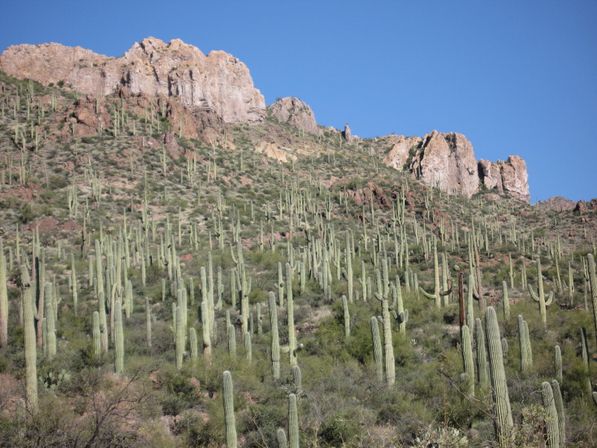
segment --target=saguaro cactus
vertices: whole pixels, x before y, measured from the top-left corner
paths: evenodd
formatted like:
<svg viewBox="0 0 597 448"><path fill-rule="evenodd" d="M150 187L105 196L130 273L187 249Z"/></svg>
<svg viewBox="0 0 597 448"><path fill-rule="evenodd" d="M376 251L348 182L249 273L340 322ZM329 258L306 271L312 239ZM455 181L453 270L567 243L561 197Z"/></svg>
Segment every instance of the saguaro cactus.
<svg viewBox="0 0 597 448"><path fill-rule="evenodd" d="M288 414L289 446L291 448L299 448L299 425L298 420L297 399L296 395L291 393L288 398L289 405Z"/></svg>
<svg viewBox="0 0 597 448"><path fill-rule="evenodd" d="M476 370L478 383L481 389L485 389L489 384L489 376L487 360L487 353L485 333L482 322L480 318L476 318L475 323L476 356Z"/></svg>
<svg viewBox="0 0 597 448"><path fill-rule="evenodd" d="M276 299L273 292L269 292L269 306L271 333L271 357L273 376L274 380L280 379L280 350L278 326L278 320Z"/></svg>
<svg viewBox="0 0 597 448"><path fill-rule="evenodd" d="M33 413L37 413L38 407L37 378L37 371L36 367L37 359L36 341L34 315L33 289L28 271L26 267L22 265L21 272L21 276L23 288L23 316L26 372L26 387L27 401L30 408Z"/></svg>
<svg viewBox="0 0 597 448"><path fill-rule="evenodd" d="M92 317L93 322L92 333L93 338L94 356L100 356L102 352L101 341L100 320L98 311L94 311Z"/></svg>
<svg viewBox="0 0 597 448"><path fill-rule="evenodd" d="M489 358L490 372L493 394L496 434L500 448L507 448L511 446L511 439L514 427L504 366L500 332L496 313L493 307L489 306L486 311L485 317L486 333Z"/></svg>
<svg viewBox="0 0 597 448"><path fill-rule="evenodd" d="M552 388L549 382L542 382L542 399L546 414L545 422L546 426L547 446L550 448L559 448L560 444L559 427L558 416L556 407Z"/></svg>
<svg viewBox="0 0 597 448"><path fill-rule="evenodd" d="M529 283L528 288L530 294L533 299L539 303L541 318L544 328L548 327L547 326L546 307L552 303L553 299L553 290L546 301L544 290L543 278L540 258L538 255L537 260L537 273L538 293L535 292Z"/></svg>
<svg viewBox="0 0 597 448"><path fill-rule="evenodd" d="M531 369L533 364L532 351L531 343L529 333L528 326L527 322L523 319L522 315L518 315L518 331L519 335L520 355L520 366L521 372L526 373Z"/></svg>
<svg viewBox="0 0 597 448"><path fill-rule="evenodd" d="M386 382L389 388L395 384L395 362L393 345L390 314L388 301L384 298L377 297L382 303L383 328L384 334L385 367L386 377Z"/></svg>
<svg viewBox="0 0 597 448"><path fill-rule="evenodd" d="M350 336L351 331L350 324L350 314L348 306L348 302L346 296L343 295L341 299L343 308L344 326L345 337L347 340Z"/></svg>
<svg viewBox="0 0 597 448"><path fill-rule="evenodd" d="M440 274L437 251L437 243L435 238L433 244L434 268L434 293L427 293L421 286L419 289L423 294L426 297L435 301L436 308L440 308L442 304L442 297L451 294L451 283L448 287L449 290L441 291L440 282Z"/></svg>
<svg viewBox="0 0 597 448"><path fill-rule="evenodd" d="M562 359L561 350L559 345L555 345L554 350L554 367L556 379L562 384L563 378Z"/></svg>
<svg viewBox="0 0 597 448"><path fill-rule="evenodd" d="M474 397L475 391L475 379L473 355L471 338L469 328L467 325L463 325L461 332L461 346L464 371L464 377L469 397Z"/></svg>
<svg viewBox="0 0 597 448"><path fill-rule="evenodd" d="M504 318L506 321L510 319L510 306L508 290L508 285L506 281L502 281L503 301L503 306Z"/></svg>
<svg viewBox="0 0 597 448"><path fill-rule="evenodd" d="M9 310L7 288L6 261L6 256L5 256L1 240L0 241L0 347L5 347L8 343L8 316Z"/></svg>
<svg viewBox="0 0 597 448"><path fill-rule="evenodd" d="M46 319L47 351L48 359L53 359L56 354L57 349L56 342L56 330L54 308L53 286L51 282L46 282L45 287L45 293Z"/></svg>
<svg viewBox="0 0 597 448"><path fill-rule="evenodd" d="M591 300L593 312L595 335L597 340L597 278L595 261L593 256L590 252L587 256L588 264L588 274L590 286L591 296Z"/></svg>
<svg viewBox="0 0 597 448"><path fill-rule="evenodd" d="M230 371L223 371L223 394L225 418L226 438L226 448L237 448L237 437L235 421L232 377Z"/></svg>
<svg viewBox="0 0 597 448"><path fill-rule="evenodd" d="M565 413L564 404L561 393L560 386L557 380L553 379L551 383L556 408L558 417L559 440L559 444L560 448L564 448L566 443L566 426L565 419L566 421Z"/></svg>
<svg viewBox="0 0 597 448"><path fill-rule="evenodd" d="M115 372L120 375L124 369L124 338L122 316L122 305L120 297L118 297L115 302L114 321L115 329L114 327L115 345Z"/></svg>
<svg viewBox="0 0 597 448"><path fill-rule="evenodd" d="M375 367L376 369L377 378L379 382L383 382L384 377L383 362L383 353L381 343L381 339L380 335L378 322L377 318L374 316L370 318L371 330L373 343Z"/></svg>
<svg viewBox="0 0 597 448"><path fill-rule="evenodd" d="M286 437L286 433L283 428L278 428L276 432L276 438L278 446L278 448L287 448L288 446L287 438Z"/></svg>

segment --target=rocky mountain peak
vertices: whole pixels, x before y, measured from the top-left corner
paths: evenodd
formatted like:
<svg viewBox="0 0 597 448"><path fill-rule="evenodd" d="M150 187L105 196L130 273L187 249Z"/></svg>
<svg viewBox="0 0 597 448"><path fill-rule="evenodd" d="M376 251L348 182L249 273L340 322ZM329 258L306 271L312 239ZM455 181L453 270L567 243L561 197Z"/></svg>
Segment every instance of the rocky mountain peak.
<svg viewBox="0 0 597 448"><path fill-rule="evenodd" d="M265 102L262 94L255 88L248 67L236 58L222 51L212 51L207 56L197 48L178 39L174 39L168 43L154 37L149 37L135 43L121 58L107 57L79 47L67 47L59 44L21 45L11 46L0 55L0 69L10 75L20 79L32 79L44 85L62 83L67 87L86 95L103 96L120 92L152 98L167 97L176 97L182 104L190 109L211 109L227 123L258 121L262 119L265 109Z"/></svg>

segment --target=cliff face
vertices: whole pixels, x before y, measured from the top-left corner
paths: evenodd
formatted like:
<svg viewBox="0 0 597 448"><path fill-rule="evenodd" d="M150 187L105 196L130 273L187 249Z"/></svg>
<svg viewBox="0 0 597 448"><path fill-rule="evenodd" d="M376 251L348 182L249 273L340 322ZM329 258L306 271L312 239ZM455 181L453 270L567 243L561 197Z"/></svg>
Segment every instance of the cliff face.
<svg viewBox="0 0 597 448"><path fill-rule="evenodd" d="M464 135L456 133L442 133L434 131L421 138L399 136L391 137L393 145L383 158L385 164L399 170L405 170L429 186L436 187L451 194L460 194L470 197L479 191L483 187L528 203L530 199L526 163L518 156L509 156L506 161L491 162L485 160L477 161L472 144Z"/></svg>
<svg viewBox="0 0 597 448"><path fill-rule="evenodd" d="M265 99L254 86L248 67L236 58L222 51L213 51L206 56L200 50L177 39L167 43L155 38L147 38L136 43L120 58L107 57L79 47L68 47L58 44L18 45L7 48L0 57L0 69L12 76L22 79L32 79L45 85L62 83L80 93L97 96L119 93L144 96L149 98L172 97L189 109L211 110L228 123L262 120L265 109Z"/></svg>

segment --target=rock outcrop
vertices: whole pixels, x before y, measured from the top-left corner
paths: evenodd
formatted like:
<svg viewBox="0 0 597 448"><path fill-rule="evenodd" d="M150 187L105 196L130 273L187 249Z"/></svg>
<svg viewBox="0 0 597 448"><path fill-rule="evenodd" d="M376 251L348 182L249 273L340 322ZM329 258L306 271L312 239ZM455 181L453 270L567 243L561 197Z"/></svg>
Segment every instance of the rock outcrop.
<svg viewBox="0 0 597 448"><path fill-rule="evenodd" d="M175 39L168 43L150 37L134 44L122 57L116 58L104 56L79 47L69 47L54 43L38 45L18 45L7 48L0 57L0 69L12 76L22 79L31 79L45 85L54 84L63 85L86 95L102 96L123 92L127 95L138 95L150 98L177 98L180 103L189 109L212 110L226 123L258 121L262 119L265 111L264 97L254 86L248 68L236 58L222 51L213 51L206 55L197 48Z"/></svg>
<svg viewBox="0 0 597 448"><path fill-rule="evenodd" d="M450 194L460 194L470 197L479 190L479 178L477 170L477 163L471 143L461 134L455 133L441 133L436 130L425 136L415 150L408 166L408 170L427 185L438 188Z"/></svg>
<svg viewBox="0 0 597 448"><path fill-rule="evenodd" d="M383 162L386 165L398 170L402 170L406 168L406 164L411 150L415 151L423 140L421 137L408 137L400 135L398 136L393 135L388 137L391 148L384 157Z"/></svg>
<svg viewBox="0 0 597 448"><path fill-rule="evenodd" d="M391 144L390 149L385 152L383 160L384 164L398 170L410 172L413 176L430 186L439 188L451 194L460 194L470 197L484 188L528 203L530 199L527 169L524 160L518 156L511 156L505 161L492 162L485 160L477 162L472 144L464 135L456 133L443 133L434 131L422 137L390 136L384 142Z"/></svg>
<svg viewBox="0 0 597 448"><path fill-rule="evenodd" d="M495 190L500 193L528 203L530 200L530 196L528 182L528 174L525 161L521 157L514 155L510 155L506 161L491 162L486 160L479 161L479 177L483 186L488 190Z"/></svg>
<svg viewBox="0 0 597 448"><path fill-rule="evenodd" d="M554 196L542 201L537 202L534 206L540 209L545 210L558 212L574 210L577 202L561 196Z"/></svg>
<svg viewBox="0 0 597 448"><path fill-rule="evenodd" d="M268 111L275 120L284 123L306 132L313 134L319 135L321 131L316 122L315 115L310 106L300 99L295 97L285 97L279 99L268 107Z"/></svg>

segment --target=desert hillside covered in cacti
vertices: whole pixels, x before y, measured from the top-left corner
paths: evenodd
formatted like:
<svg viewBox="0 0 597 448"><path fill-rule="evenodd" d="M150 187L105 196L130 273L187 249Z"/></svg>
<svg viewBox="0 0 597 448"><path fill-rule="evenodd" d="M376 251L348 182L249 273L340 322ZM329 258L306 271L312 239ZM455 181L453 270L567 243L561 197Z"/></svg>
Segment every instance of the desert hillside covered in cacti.
<svg viewBox="0 0 597 448"><path fill-rule="evenodd" d="M348 139L333 128L306 132L269 116L257 123L223 123L221 138L187 138L165 103L150 99L143 107L115 94L90 101L59 84L45 85L0 74L0 446L13 447L528 447L593 447L597 445L597 278L595 269L597 217L593 209L555 211L482 190L469 198L432 188L382 162L388 143L382 139ZM86 122L102 123L91 132L79 132ZM253 144L267 135L276 145ZM79 105L87 101L85 121Z"/></svg>

